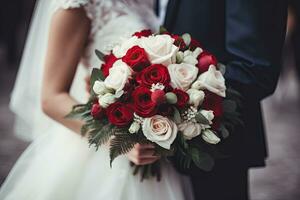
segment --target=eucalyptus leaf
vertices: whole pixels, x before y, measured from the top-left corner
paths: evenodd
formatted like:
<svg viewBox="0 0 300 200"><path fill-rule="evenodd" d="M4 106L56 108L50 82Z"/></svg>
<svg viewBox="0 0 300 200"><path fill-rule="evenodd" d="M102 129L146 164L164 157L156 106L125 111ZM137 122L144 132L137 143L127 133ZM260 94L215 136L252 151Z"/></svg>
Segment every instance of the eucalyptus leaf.
<svg viewBox="0 0 300 200"><path fill-rule="evenodd" d="M210 124L209 120L203 115L199 112L198 112L195 117L196 121L201 124L208 125Z"/></svg>
<svg viewBox="0 0 300 200"><path fill-rule="evenodd" d="M236 111L237 107L237 105L235 101L231 100L224 100L223 103L224 112L228 112L232 113Z"/></svg>
<svg viewBox="0 0 300 200"><path fill-rule="evenodd" d="M182 35L182 39L183 39L185 44L188 46L190 45L192 39L190 34L186 33Z"/></svg>
<svg viewBox="0 0 300 200"><path fill-rule="evenodd" d="M174 112L173 119L176 124L180 124L182 121L181 116L179 111L175 106L174 108Z"/></svg>
<svg viewBox="0 0 300 200"><path fill-rule="evenodd" d="M221 134L224 139L228 138L230 134L226 127L223 125L221 125L220 128Z"/></svg>
<svg viewBox="0 0 300 200"><path fill-rule="evenodd" d="M208 154L204 152L199 151L197 148L190 148L189 150L189 154L190 154L193 161L196 166L201 169L205 171L211 171L215 163L213 158Z"/></svg>
<svg viewBox="0 0 300 200"><path fill-rule="evenodd" d="M220 71L222 74L223 76L225 74L226 70L226 66L224 64L220 63L218 63L217 66Z"/></svg>

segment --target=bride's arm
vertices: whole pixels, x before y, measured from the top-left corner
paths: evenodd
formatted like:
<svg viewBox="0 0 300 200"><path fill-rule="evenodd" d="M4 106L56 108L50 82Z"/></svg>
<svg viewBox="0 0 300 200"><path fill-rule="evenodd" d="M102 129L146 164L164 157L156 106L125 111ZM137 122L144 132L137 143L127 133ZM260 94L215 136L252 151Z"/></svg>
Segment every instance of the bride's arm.
<svg viewBox="0 0 300 200"><path fill-rule="evenodd" d="M76 132L79 133L83 123L79 121L69 120L64 118L70 111L73 105L78 103L68 94L74 77L79 60L80 59L86 44L90 28L90 22L85 13L84 8L77 8L79 9L61 10L57 11L54 15L51 23L49 39L45 65L42 92L42 108L45 113L53 119Z"/></svg>

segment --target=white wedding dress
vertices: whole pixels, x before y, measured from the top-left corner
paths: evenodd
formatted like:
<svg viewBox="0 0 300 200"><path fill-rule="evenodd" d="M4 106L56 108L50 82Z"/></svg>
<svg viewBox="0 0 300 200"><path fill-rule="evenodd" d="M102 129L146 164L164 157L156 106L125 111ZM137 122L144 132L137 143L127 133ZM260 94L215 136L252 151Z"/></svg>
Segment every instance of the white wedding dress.
<svg viewBox="0 0 300 200"><path fill-rule="evenodd" d="M48 119L44 116L39 116L39 123L30 117L36 127L33 141L16 163L0 190L0 200L142 200L189 200L194 199L189 179L177 173L170 163L163 163L162 170L162 178L160 182L151 179L140 182L139 176L133 176L129 162L125 156L117 158L110 169L108 150L103 147L96 152L94 148L89 148L86 140L63 126ZM79 65L71 90L72 96L81 102L85 102L87 98L84 79L92 67L100 67L100 62L93 53L97 49L106 52L123 37L128 36L138 30L156 25L152 8L152 0L40 0L53 2L53 11L60 9L69 9L83 7L91 21L91 29L89 43ZM32 114L27 110L30 102L23 102L23 106L26 111L27 118ZM19 77L16 86L21 84L23 78ZM12 102L13 109L17 110L17 103Z"/></svg>

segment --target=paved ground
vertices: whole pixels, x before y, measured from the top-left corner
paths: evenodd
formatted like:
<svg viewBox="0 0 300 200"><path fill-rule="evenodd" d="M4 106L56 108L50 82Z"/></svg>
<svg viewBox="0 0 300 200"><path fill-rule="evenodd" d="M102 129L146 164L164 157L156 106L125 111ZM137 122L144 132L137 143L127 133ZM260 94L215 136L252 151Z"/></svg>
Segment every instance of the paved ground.
<svg viewBox="0 0 300 200"><path fill-rule="evenodd" d="M264 113L266 124L267 135L269 140L269 144L270 156L267 162L268 166L263 169L255 169L251 170L250 175L251 194L252 200L296 200L300 199L300 158L299 154L300 150L300 103L299 96L295 92L300 90L295 83L295 79L293 73L289 73L281 83L279 88L274 96L264 101ZM3 182L9 171L20 154L26 148L27 143L23 142L15 137L12 130L13 124L13 114L8 110L9 95L12 88L13 82L15 75L15 70L6 65L1 58L1 50L0 52L0 140L0 184Z"/></svg>

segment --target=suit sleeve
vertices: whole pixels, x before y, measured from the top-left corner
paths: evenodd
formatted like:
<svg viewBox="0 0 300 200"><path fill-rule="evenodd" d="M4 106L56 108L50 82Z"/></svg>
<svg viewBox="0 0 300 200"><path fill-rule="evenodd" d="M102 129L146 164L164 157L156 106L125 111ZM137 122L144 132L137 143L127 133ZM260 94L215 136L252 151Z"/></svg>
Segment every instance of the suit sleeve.
<svg viewBox="0 0 300 200"><path fill-rule="evenodd" d="M281 58L283 46L285 38L287 14L287 4L285 0L226 0L225 15L225 28L226 32L225 39L225 47L231 58L226 62L227 67L225 76L229 84L234 88L241 92L246 98L258 101L273 93L276 87L281 67Z"/></svg>

